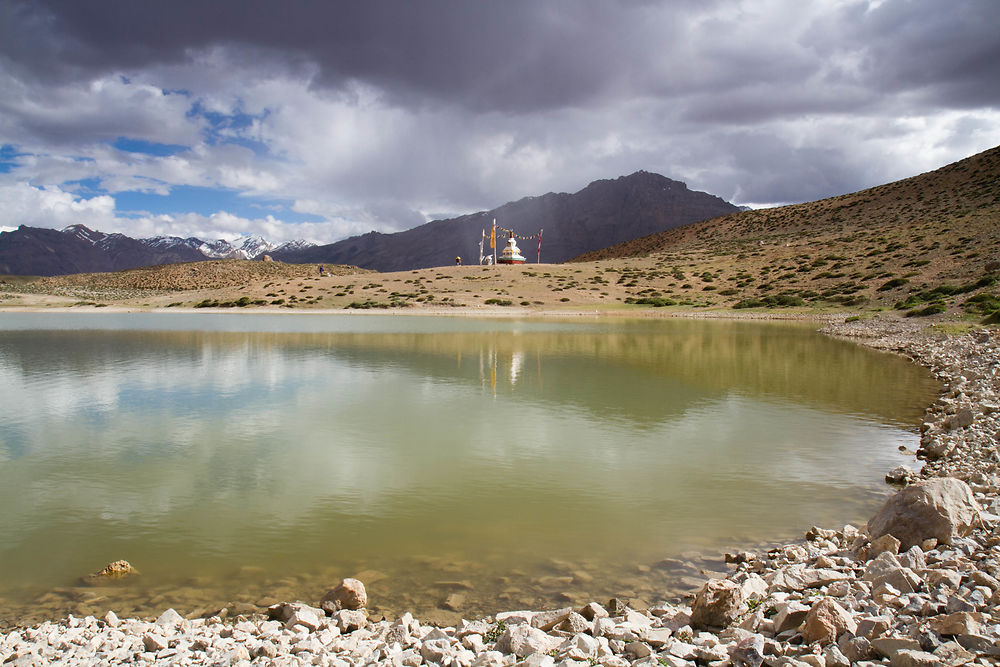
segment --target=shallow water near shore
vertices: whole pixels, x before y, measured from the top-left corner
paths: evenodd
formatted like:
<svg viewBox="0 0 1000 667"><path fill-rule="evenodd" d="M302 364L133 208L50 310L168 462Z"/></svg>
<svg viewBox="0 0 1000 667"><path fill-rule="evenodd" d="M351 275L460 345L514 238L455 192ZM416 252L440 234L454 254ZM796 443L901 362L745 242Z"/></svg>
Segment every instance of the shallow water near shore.
<svg viewBox="0 0 1000 667"><path fill-rule="evenodd" d="M917 447L916 425L937 389L928 372L899 358L820 336L809 325L721 321L573 321L344 315L3 313L0 323L0 615L7 622L73 614L155 615L170 606L185 614L300 599L313 603L343 576L358 576L368 584L372 611L393 615L409 609L429 620L602 600L614 595L650 602L682 590L701 567L714 568L721 550L792 538L814 524L833 526L865 521L887 491L880 478L891 467L914 459L898 450ZM143 573L134 579L98 586L83 585L79 579L116 559L127 559Z"/></svg>

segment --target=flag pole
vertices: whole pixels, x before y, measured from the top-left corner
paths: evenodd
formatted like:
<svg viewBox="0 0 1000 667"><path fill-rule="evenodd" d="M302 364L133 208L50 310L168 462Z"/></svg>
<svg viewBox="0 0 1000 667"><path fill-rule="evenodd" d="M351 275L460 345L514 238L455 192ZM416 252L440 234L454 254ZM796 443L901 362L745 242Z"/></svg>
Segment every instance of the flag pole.
<svg viewBox="0 0 1000 667"><path fill-rule="evenodd" d="M538 235L538 239L537 256L536 263L540 263L540 253L542 238L543 229L541 229Z"/></svg>
<svg viewBox="0 0 1000 667"><path fill-rule="evenodd" d="M491 247L493 250L493 264L496 265L496 220L494 217L493 222L491 237Z"/></svg>

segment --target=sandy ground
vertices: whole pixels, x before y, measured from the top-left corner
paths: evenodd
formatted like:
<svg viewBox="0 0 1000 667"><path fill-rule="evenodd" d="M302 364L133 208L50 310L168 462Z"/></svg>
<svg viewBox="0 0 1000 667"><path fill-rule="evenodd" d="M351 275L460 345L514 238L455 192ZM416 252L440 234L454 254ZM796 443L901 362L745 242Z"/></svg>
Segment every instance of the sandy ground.
<svg viewBox="0 0 1000 667"><path fill-rule="evenodd" d="M732 298L720 297L704 283L679 282L674 275L659 268L660 261L648 257L572 264L532 264L516 266L452 266L391 273L362 272L343 275L320 274L317 267L310 267L307 276L250 279L228 286L205 289L140 289L125 281L122 274L98 274L94 277L66 277L39 282L4 285L0 295L0 310L69 308L75 310L226 310L280 312L389 312L397 314L504 315L612 315L642 317L674 310L686 314L723 313L728 317L745 315L732 309ZM769 317L798 317L835 310L810 307L767 311ZM646 297L671 299L676 305L665 308L628 302Z"/></svg>

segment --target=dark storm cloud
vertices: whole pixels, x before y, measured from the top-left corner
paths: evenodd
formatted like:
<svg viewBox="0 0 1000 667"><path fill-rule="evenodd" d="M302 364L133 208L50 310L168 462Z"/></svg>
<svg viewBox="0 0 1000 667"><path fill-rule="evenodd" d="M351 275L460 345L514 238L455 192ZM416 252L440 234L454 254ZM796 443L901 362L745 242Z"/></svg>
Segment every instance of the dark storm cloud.
<svg viewBox="0 0 1000 667"><path fill-rule="evenodd" d="M351 79L363 80L398 94L454 101L473 108L535 109L583 102L618 84L643 66L642 46L629 39L646 9L642 3L615 4L592 1L558 5L521 0L499 2L431 1L352 2L332 3L325 0L218 2L187 0L164 2L105 1L94 4L65 0L15 1L7 11L7 55L45 75L83 70L111 70L184 62L194 50L231 45L253 45L263 58L305 59L321 67L318 83L336 87ZM60 47L52 47L56 35Z"/></svg>
<svg viewBox="0 0 1000 667"><path fill-rule="evenodd" d="M995 104L1000 97L1000 3L990 0L943 3L938 0L894 0L869 9L867 2L851 3L827 14L800 35L757 35L736 3L610 3L588 0L565 4L518 0L475 2L450 0L351 2L250 0L235 2L105 0L97 3L72 0L13 1L4 6L3 50L10 58L42 75L69 75L80 70L109 71L188 61L193 51L222 46L251 46L247 59L308 61L320 68L315 84L336 87L354 79L377 85L407 104L439 99L472 108L526 111L586 104L612 96L718 94L756 84L759 95L776 97L771 113L782 113L780 88L856 86L873 93L913 91L946 108ZM762 104L748 105L750 123L758 117ZM802 105L792 101L786 113L802 113ZM740 105L727 108L738 119Z"/></svg>
<svg viewBox="0 0 1000 667"><path fill-rule="evenodd" d="M349 79L361 79L388 88L462 102L468 106L525 110L582 103L605 94L685 91L703 77L712 86L738 86L741 80L801 82L818 63L795 57L792 49L779 47L784 36L745 33L738 3L611 3L583 0L568 4L518 0L479 2L448 0L354 2L249 0L237 2L103 0L95 3L72 0L17 0L4 4L3 53L40 73L84 69L111 70L185 61L193 49L242 44L262 49L261 56L311 60L321 67L320 82L335 86ZM937 103L974 104L995 103L1000 95L1000 4L993 0L972 0L944 3L937 0L894 0L869 9L866 2L849 3L812 26L794 46L820 59L855 54L859 59L855 82L894 91L940 87ZM675 46L693 38L699 42L691 62L662 60L684 55ZM708 20L696 21L721 5L722 12Z"/></svg>
<svg viewBox="0 0 1000 667"><path fill-rule="evenodd" d="M859 56L857 82L873 91L888 94L910 91L920 96L924 102L952 108L978 107L984 105L996 106L1000 101L1000 3L989 0L942 2L935 0L899 0L883 3L868 12L860 5L851 5L843 9L828 22L817 25L806 36L831 56L844 53L853 53Z"/></svg>

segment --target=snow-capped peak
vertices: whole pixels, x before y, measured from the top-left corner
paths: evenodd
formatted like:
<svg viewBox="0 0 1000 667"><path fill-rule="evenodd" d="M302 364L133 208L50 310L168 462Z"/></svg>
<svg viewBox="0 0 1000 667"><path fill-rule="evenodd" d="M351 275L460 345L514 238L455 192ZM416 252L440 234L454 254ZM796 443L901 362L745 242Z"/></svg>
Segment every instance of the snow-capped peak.
<svg viewBox="0 0 1000 667"><path fill-rule="evenodd" d="M75 224L66 227L60 231L64 233L69 234L77 238L88 242L92 245L95 245L106 238L106 234L92 230L81 224Z"/></svg>
<svg viewBox="0 0 1000 667"><path fill-rule="evenodd" d="M299 250L313 246L316 244L300 239L286 242L271 249L274 251L288 251Z"/></svg>
<svg viewBox="0 0 1000 667"><path fill-rule="evenodd" d="M240 237L231 243L236 250L244 254L246 258L251 259L259 255L271 251L278 245L270 242L259 236Z"/></svg>

